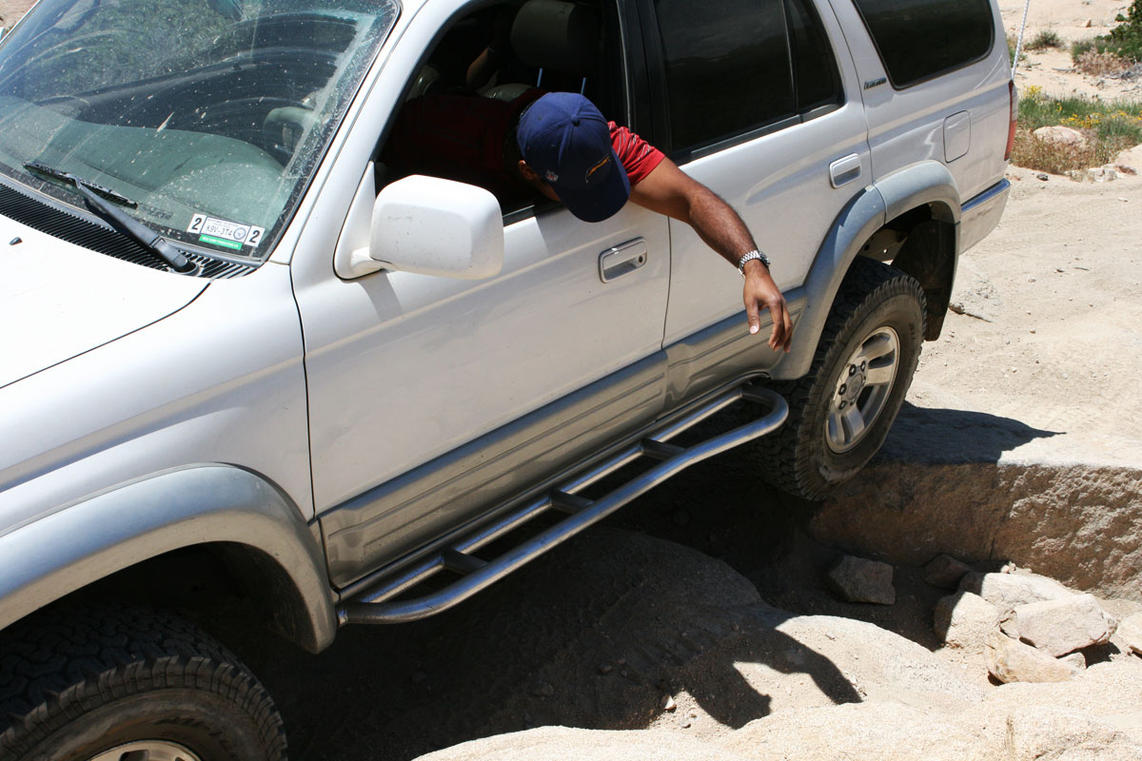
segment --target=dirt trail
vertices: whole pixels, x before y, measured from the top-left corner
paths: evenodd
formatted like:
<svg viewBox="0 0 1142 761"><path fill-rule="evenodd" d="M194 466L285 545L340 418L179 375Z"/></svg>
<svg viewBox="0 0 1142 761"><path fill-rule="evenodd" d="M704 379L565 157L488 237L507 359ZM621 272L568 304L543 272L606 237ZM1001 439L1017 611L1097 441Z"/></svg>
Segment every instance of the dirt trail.
<svg viewBox="0 0 1142 761"><path fill-rule="evenodd" d="M954 301L959 301L967 314L949 314L941 340L927 344L908 400L919 407L951 407L1010 417L1045 433L1003 456L1007 461L1079 462L1131 466L1142 465L1142 398L1142 270L1142 174L1104 183L1079 182L1013 167L1009 174L1014 188L1003 220L991 235L961 258ZM1122 161L1142 172L1142 147L1122 155Z"/></svg>

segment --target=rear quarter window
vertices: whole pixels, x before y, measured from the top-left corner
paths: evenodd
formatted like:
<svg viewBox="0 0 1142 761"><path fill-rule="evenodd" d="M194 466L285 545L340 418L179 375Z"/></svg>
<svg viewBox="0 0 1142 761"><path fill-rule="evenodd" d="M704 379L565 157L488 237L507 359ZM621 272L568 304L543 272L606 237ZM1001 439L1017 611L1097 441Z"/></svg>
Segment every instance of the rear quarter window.
<svg viewBox="0 0 1142 761"><path fill-rule="evenodd" d="M894 88L904 88L982 58L990 51L994 36L993 18L989 0L853 0L871 36Z"/></svg>

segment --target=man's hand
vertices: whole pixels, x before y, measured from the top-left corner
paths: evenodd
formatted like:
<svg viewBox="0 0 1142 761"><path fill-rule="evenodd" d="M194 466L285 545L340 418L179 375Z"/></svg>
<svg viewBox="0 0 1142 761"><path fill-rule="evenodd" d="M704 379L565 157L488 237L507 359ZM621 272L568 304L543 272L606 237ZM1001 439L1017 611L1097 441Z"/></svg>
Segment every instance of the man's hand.
<svg viewBox="0 0 1142 761"><path fill-rule="evenodd" d="M747 314L750 334L756 334L760 328L760 311L765 308L770 311L773 323L771 334L768 343L771 349L789 352L792 338L792 322L783 295L772 279L767 267L760 260L752 260L745 264L745 283L743 291L743 298Z"/></svg>
<svg viewBox="0 0 1142 761"><path fill-rule="evenodd" d="M710 190L681 171L669 158L665 159L642 180L631 188L631 202L687 223L692 227L701 239L735 268L742 254L757 248L743 221L729 205ZM759 259L746 262L744 270L746 278L743 296L751 335L760 329L760 310L770 310L773 322L769 345L773 350L790 351L792 324L783 296L771 277L767 267Z"/></svg>

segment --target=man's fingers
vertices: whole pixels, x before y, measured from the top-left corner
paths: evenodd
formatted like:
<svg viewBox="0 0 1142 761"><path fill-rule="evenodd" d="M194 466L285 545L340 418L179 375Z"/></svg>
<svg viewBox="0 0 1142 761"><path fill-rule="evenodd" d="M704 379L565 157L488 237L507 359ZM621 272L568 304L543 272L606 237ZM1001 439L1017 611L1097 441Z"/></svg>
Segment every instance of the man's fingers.
<svg viewBox="0 0 1142 761"><path fill-rule="evenodd" d="M785 330L783 348L786 353L790 352L793 329L791 317L787 308L786 309L783 304L783 319Z"/></svg>
<svg viewBox="0 0 1142 761"><path fill-rule="evenodd" d="M750 334L756 334L760 328L760 321L759 310L757 302L754 298L747 296L745 300L745 304Z"/></svg>

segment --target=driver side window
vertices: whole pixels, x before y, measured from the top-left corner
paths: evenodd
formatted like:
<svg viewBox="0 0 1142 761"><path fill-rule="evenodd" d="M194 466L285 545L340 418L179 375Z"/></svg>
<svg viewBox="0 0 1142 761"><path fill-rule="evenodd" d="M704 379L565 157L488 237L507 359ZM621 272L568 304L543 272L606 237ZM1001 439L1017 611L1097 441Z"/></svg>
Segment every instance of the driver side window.
<svg viewBox="0 0 1142 761"><path fill-rule="evenodd" d="M408 85L406 99L379 153L377 189L404 176L421 173L485 187L496 196L506 221L551 203L519 178L515 130L520 114L543 93L554 91L581 92L594 101L608 118L622 123L626 115L621 108L624 91L616 10L596 3L569 2L565 0L529 0L486 6L454 21Z"/></svg>

